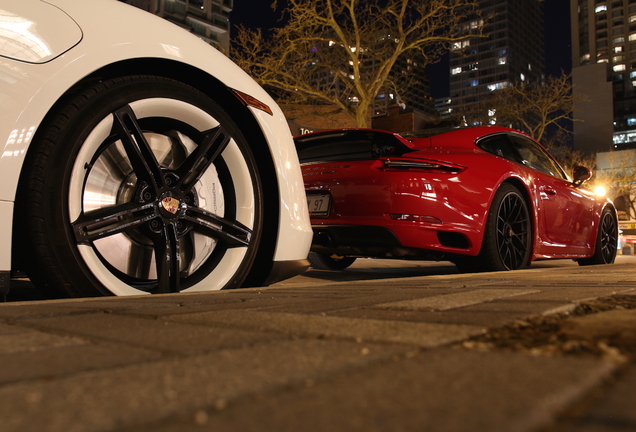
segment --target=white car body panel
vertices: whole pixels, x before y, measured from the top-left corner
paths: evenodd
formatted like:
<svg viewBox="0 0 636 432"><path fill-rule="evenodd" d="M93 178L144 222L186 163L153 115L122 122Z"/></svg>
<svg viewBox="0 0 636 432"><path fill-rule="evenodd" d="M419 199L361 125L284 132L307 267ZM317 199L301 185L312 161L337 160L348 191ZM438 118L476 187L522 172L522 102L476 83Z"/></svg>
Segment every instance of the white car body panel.
<svg viewBox="0 0 636 432"><path fill-rule="evenodd" d="M45 63L60 55L81 41L82 34L81 30L77 25L68 15L53 5L40 2L39 7L34 7L34 1L9 0L10 6L7 11L0 5L0 56L31 63ZM66 30L60 33L59 29Z"/></svg>
<svg viewBox="0 0 636 432"><path fill-rule="evenodd" d="M167 21L138 9L113 0L48 0L50 4L66 12L82 29L82 42L60 54L73 39L46 32L46 36L56 40L45 43L56 48L57 57L42 64L36 64L0 57L0 95L0 144L2 148L0 159L0 214L6 223L1 224L0 232L5 240L0 246L0 270L9 270L11 241L6 241L11 235L11 215L21 168L32 137L45 116L56 101L72 86L86 76L106 65L133 58L157 58L186 63L205 71L230 88L239 90L267 104L273 110L273 116L256 109L251 109L269 143L280 187L280 209L279 232L274 261L281 261L305 259L311 243L312 233L307 210L303 182L290 131L282 111L262 88L223 54L212 49L203 41ZM9 8L20 2L19 10L30 10L42 6L41 0L20 0L0 7ZM154 19L153 28L160 28L161 32L149 34L140 23ZM73 22L67 21L66 25L73 28Z"/></svg>

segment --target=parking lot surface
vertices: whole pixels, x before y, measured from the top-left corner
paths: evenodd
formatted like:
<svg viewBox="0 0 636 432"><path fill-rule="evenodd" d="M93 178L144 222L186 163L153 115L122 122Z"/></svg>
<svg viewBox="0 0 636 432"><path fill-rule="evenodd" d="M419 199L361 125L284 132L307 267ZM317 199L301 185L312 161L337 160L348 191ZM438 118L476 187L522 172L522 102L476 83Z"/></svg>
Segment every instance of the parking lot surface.
<svg viewBox="0 0 636 432"><path fill-rule="evenodd" d="M636 369L631 356L612 344L616 334L628 342L636 327L635 309L620 307L583 316L567 316L584 301L615 296L628 300L636 295L635 256L619 256L615 265L582 267L570 261L542 262L520 272L460 274L448 263L419 263L363 260L344 272L310 272L267 288L135 297L62 300L39 300L26 283L17 282L0 308L0 415L3 431L327 431L541 431L546 430L615 431L636 430ZM513 323L526 329L535 317L559 316L563 324L550 337L593 350L516 349L514 343L502 348L479 339Z"/></svg>

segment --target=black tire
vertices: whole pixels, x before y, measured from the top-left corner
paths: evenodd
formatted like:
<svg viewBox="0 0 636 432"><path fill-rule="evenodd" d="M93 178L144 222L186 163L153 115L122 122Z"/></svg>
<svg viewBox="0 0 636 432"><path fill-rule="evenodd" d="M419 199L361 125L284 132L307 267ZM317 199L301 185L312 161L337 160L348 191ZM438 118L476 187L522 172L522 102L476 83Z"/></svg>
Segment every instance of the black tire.
<svg viewBox="0 0 636 432"><path fill-rule="evenodd" d="M310 252L308 256L308 260L311 266L316 269L327 270L343 270L349 267L355 262L356 258L354 257L331 255L320 253Z"/></svg>
<svg viewBox="0 0 636 432"><path fill-rule="evenodd" d="M595 254L591 257L578 260L579 265L583 266L587 265L610 264L614 263L617 253L618 231L618 225L616 216L613 210L609 208L605 208L602 213L599 222L599 227L595 247Z"/></svg>
<svg viewBox="0 0 636 432"><path fill-rule="evenodd" d="M527 267L529 262L532 242L532 229L530 215L526 201L517 188L510 184L504 182L495 195L487 219L483 242L479 255L475 257L460 258L456 262L458 269L463 272L475 272L517 270Z"/></svg>
<svg viewBox="0 0 636 432"><path fill-rule="evenodd" d="M27 237L28 274L39 287L51 294L77 296L114 295L210 290L239 287L249 271L259 244L263 211L262 186L254 156L235 121L215 102L195 89L173 80L149 76L132 76L104 81L75 95L49 117L30 148L21 179L18 200L23 217L21 236Z"/></svg>

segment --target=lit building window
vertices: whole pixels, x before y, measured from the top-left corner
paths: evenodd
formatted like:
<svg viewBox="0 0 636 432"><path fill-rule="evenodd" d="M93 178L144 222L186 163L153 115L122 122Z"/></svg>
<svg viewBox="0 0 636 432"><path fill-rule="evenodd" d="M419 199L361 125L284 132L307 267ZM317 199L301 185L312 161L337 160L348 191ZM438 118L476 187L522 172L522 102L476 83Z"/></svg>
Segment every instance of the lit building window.
<svg viewBox="0 0 636 432"><path fill-rule="evenodd" d="M618 63L624 61L624 56L622 55L612 56L612 62L614 63Z"/></svg>
<svg viewBox="0 0 636 432"><path fill-rule="evenodd" d="M626 68L624 64L618 64L613 67L613 70L616 72L625 71Z"/></svg>
<svg viewBox="0 0 636 432"><path fill-rule="evenodd" d="M454 75L461 73L462 69L461 67L456 67L451 69L451 74Z"/></svg>
<svg viewBox="0 0 636 432"><path fill-rule="evenodd" d="M507 62L507 57L503 56L505 57L499 57L497 61L499 65L505 65Z"/></svg>
<svg viewBox="0 0 636 432"><path fill-rule="evenodd" d="M508 82L504 81L505 82L501 82L487 85L487 89L490 91L493 91L503 89L508 87Z"/></svg>
<svg viewBox="0 0 636 432"><path fill-rule="evenodd" d="M616 45L619 44L624 43L624 37L622 36L620 37L613 38L612 43Z"/></svg>
<svg viewBox="0 0 636 432"><path fill-rule="evenodd" d="M457 50L465 48L471 45L469 40L465 40L463 41L454 42L452 48L453 50Z"/></svg>
<svg viewBox="0 0 636 432"><path fill-rule="evenodd" d="M582 63L590 60L590 54L588 53L584 55L582 55L580 60L581 62Z"/></svg>
<svg viewBox="0 0 636 432"><path fill-rule="evenodd" d="M636 41L636 33L632 33L634 34L630 34L628 38L629 41Z"/></svg>
<svg viewBox="0 0 636 432"><path fill-rule="evenodd" d="M525 76L522 72L520 75L520 78L523 83L524 82L526 77Z"/></svg>
<svg viewBox="0 0 636 432"><path fill-rule="evenodd" d="M627 121L627 125L630 126L635 126L636 124L636 118L628 118Z"/></svg>
<svg viewBox="0 0 636 432"><path fill-rule="evenodd" d="M597 5L595 9L595 13L599 13L605 11L607 11L607 5Z"/></svg>
<svg viewBox="0 0 636 432"><path fill-rule="evenodd" d="M471 21L470 26L471 29L476 29L481 27L482 25L483 27L483 20L473 20L475 21Z"/></svg>

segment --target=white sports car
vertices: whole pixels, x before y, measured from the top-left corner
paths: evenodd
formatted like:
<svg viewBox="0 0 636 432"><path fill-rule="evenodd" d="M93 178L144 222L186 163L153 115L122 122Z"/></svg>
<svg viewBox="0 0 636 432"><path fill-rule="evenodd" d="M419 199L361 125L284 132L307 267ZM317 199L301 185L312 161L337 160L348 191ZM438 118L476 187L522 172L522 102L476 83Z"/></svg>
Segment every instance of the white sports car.
<svg viewBox="0 0 636 432"><path fill-rule="evenodd" d="M0 159L0 292L7 289L12 271L24 270L36 285L52 296L134 295L138 294L208 290L263 285L303 272L312 235L301 174L292 138L282 112L268 94L226 57L193 35L156 16L114 0L3 0L0 4L0 139L4 147Z"/></svg>

